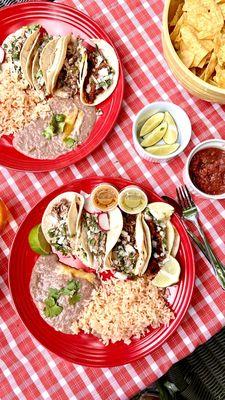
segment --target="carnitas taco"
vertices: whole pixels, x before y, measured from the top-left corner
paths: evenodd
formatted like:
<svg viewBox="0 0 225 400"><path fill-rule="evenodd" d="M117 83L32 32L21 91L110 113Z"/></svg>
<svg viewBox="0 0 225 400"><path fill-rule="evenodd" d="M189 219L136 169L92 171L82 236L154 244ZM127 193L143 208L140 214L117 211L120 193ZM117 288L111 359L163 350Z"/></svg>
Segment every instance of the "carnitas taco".
<svg viewBox="0 0 225 400"><path fill-rule="evenodd" d="M40 27L37 23L33 25L25 26L21 28L15 32L9 35L4 41L2 45L5 51L6 55L6 59L10 66L10 71L14 74L19 78L23 78L24 79L31 84L30 78L27 72L29 66L31 62L32 55L37 41L40 34Z"/></svg>
<svg viewBox="0 0 225 400"><path fill-rule="evenodd" d="M83 66L84 59L84 55L86 51L85 47L83 45L83 40L79 37L71 36L70 40L67 46L66 56L62 68L58 74L58 70L55 78L54 79L53 84L56 85L57 95L61 95L63 97L73 97L79 92L80 88L81 75Z"/></svg>
<svg viewBox="0 0 225 400"><path fill-rule="evenodd" d="M176 229L173 225L170 220L171 217L174 212L174 208L168 204L161 202L156 202L148 204L145 210L144 217L149 228L150 229L152 245L152 255L150 261L149 267L151 272L157 272L162 264L172 255L174 258L176 255L179 247L180 239L179 234Z"/></svg>
<svg viewBox="0 0 225 400"><path fill-rule="evenodd" d="M107 266L114 270L121 272L127 275L133 276L138 275L143 275L148 267L148 265L151 255L151 242L150 231L146 223L142 214L132 215L127 214L123 214L123 227L119 239L113 247L107 258L106 262Z"/></svg>
<svg viewBox="0 0 225 400"><path fill-rule="evenodd" d="M74 254L85 264L99 272L107 269L111 269L111 266L106 263L108 255L119 238L122 230L122 226L123 222L122 217L122 213L118 207L108 212L101 212L95 209L89 197L85 202L85 204L82 213L76 238L76 244Z"/></svg>
<svg viewBox="0 0 225 400"><path fill-rule="evenodd" d="M82 102L86 105L95 106L107 99L112 93L115 89L118 81L119 73L119 64L117 56L113 48L110 44L105 41L101 39L91 39L91 40L95 46L95 51L91 51L87 50L84 56L84 61L82 70L82 74L80 92L80 97Z"/></svg>
<svg viewBox="0 0 225 400"><path fill-rule="evenodd" d="M73 250L75 240L75 236L77 231L81 213L84 203L84 198L79 193L73 192L66 192L61 194L52 200L48 205L43 215L41 224L43 233L47 241L58 251L64 255L71 254Z"/></svg>

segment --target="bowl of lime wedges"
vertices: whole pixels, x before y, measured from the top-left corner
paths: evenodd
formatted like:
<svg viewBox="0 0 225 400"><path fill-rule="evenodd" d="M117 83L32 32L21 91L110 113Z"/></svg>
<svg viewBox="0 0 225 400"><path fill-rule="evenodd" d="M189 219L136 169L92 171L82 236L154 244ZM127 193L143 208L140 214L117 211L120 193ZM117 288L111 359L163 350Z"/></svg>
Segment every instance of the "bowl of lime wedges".
<svg viewBox="0 0 225 400"><path fill-rule="evenodd" d="M139 155L144 159L153 162L166 162L176 157L182 153L189 143L191 137L192 131L190 119L184 110L176 104L162 101L163 102L155 102L145 106L137 115L133 124L133 138L134 146Z"/></svg>

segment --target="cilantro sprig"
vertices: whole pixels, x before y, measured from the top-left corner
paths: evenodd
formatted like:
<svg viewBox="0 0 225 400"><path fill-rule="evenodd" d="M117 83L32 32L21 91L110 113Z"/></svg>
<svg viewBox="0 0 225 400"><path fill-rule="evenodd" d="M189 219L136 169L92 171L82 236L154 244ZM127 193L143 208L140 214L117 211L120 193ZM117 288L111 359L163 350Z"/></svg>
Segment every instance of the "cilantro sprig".
<svg viewBox="0 0 225 400"><path fill-rule="evenodd" d="M46 317L52 318L59 315L63 310L63 307L58 304L58 301L61 296L68 296L69 298L68 300L70 305L75 305L81 299L81 295L79 293L80 286L80 282L73 279L67 282L66 286L60 289L53 288L49 288L48 292L48 296L45 300L44 302L45 304L44 313Z"/></svg>

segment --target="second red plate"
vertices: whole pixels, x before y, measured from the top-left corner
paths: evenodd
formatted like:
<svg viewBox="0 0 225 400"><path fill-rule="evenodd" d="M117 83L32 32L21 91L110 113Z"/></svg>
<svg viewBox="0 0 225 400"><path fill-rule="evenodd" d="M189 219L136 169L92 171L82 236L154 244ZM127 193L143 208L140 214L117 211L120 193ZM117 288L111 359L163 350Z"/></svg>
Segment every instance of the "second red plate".
<svg viewBox="0 0 225 400"><path fill-rule="evenodd" d="M27 216L20 227L13 244L11 251L9 266L9 279L11 292L14 304L20 317L33 336L44 346L51 351L71 362L94 367L106 367L115 366L132 362L142 357L146 356L154 350L162 345L177 328L185 314L191 299L194 284L195 274L195 268L192 248L187 234L179 217L175 214L172 219L174 225L179 233L181 238L181 242L177 258L181 266L181 275L179 283L176 287L173 287L173 300L171 300L171 306L175 315L175 319L170 322L169 326L161 326L156 329L151 329L142 339L133 339L130 345L119 342L105 346L94 336L82 333L78 335L67 335L56 331L51 327L41 318L37 309L32 300L29 289L30 276L34 265L38 257L30 248L28 244L28 235L32 227L40 222L44 211L48 203L56 196L65 191L78 191L82 190L88 193L98 184L105 181L113 184L119 189L131 184L131 182L118 178L103 178L94 177L74 181L56 190L47 196L38 203ZM161 201L161 198L148 187L140 185L146 193L150 201Z"/></svg>
<svg viewBox="0 0 225 400"><path fill-rule="evenodd" d="M71 7L60 4L55 4L47 2L31 2L3 8L0 12L1 29L0 32L0 42L1 44L5 37L19 28L24 25L36 22L40 23L50 34L59 34L64 35L71 32L75 35L79 35L84 39L96 37L104 39L113 46L112 42L108 36L98 24L85 14ZM3 136L0 140L0 164L6 167L21 170L36 172L55 170L71 165L86 157L104 140L113 127L115 123L121 107L123 97L124 85L124 81L122 67L120 61L120 71L119 80L116 88L112 95L104 102L99 107L103 110L103 115L99 117L93 129L88 138L83 144L73 151L61 156L54 160L36 160L28 157L16 151L12 145L12 135L8 136Z"/></svg>

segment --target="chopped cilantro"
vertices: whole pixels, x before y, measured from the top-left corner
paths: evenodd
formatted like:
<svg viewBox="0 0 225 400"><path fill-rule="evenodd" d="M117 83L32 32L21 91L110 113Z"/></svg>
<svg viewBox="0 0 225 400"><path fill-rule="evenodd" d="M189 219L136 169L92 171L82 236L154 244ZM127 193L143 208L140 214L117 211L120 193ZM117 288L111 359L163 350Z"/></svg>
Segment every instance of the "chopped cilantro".
<svg viewBox="0 0 225 400"><path fill-rule="evenodd" d="M50 122L48 126L42 131L42 135L47 139L52 139L52 137L57 135L63 132L64 129L66 116L63 114L54 114L52 117Z"/></svg>
<svg viewBox="0 0 225 400"><path fill-rule="evenodd" d="M57 316L62 312L63 308L63 307L58 304L57 302L60 297L60 296L64 295L69 297L69 304L72 305L76 304L81 299L81 295L78 293L80 288L80 282L73 279L67 282L66 287L64 287L60 289L53 288L49 288L49 290L48 297L44 300L45 305L44 312L45 316L51 318Z"/></svg>
<svg viewBox="0 0 225 400"><path fill-rule="evenodd" d="M75 146L76 142L76 140L70 137L64 139L64 143L65 143L67 147L72 148Z"/></svg>

